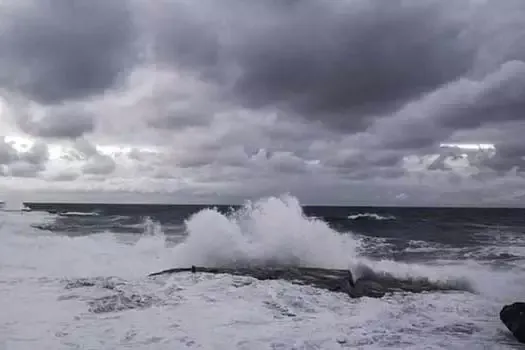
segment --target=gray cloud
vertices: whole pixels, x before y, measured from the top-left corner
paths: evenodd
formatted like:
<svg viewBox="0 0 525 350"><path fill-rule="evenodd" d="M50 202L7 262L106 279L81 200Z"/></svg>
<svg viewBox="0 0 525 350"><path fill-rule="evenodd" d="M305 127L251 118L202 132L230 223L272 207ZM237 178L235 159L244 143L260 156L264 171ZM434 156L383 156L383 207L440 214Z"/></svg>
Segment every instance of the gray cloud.
<svg viewBox="0 0 525 350"><path fill-rule="evenodd" d="M136 55L133 51L135 38L133 17L127 1L121 0L108 1L102 0L85 1L81 0L24 0L16 3L6 2L0 5L2 9L0 17L0 65L2 69L0 75L0 84L36 101L51 104L71 99L77 99L101 93L115 85L120 75L126 72L135 61Z"/></svg>
<svg viewBox="0 0 525 350"><path fill-rule="evenodd" d="M73 159L82 160L87 160L99 154L99 153L95 145L94 146L91 142L84 138L78 139L73 143L73 148L71 153L70 151L70 155Z"/></svg>
<svg viewBox="0 0 525 350"><path fill-rule="evenodd" d="M9 164L18 159L18 152L14 149L12 145L6 142L4 138L0 138L0 165L5 165Z"/></svg>
<svg viewBox="0 0 525 350"><path fill-rule="evenodd" d="M116 164L114 160L109 156L100 154L96 154L90 158L82 168L83 174L98 175L108 175L112 173L116 168Z"/></svg>
<svg viewBox="0 0 525 350"><path fill-rule="evenodd" d="M73 181L79 178L80 174L75 172L70 171L66 171L58 174L52 177L51 178L52 181L64 182Z"/></svg>
<svg viewBox="0 0 525 350"><path fill-rule="evenodd" d="M27 178L37 177L43 169L39 164L33 164L25 162L15 162L8 167L6 173L7 176Z"/></svg>
<svg viewBox="0 0 525 350"><path fill-rule="evenodd" d="M206 79L218 81L232 91L235 101L251 108L277 107L289 115L297 115L344 132L366 131L369 137L356 154L343 160L327 158L325 164L335 166L346 173L356 170L356 176L365 178L368 170L387 177L403 175L403 171L393 170L407 153L415 151L421 154L437 152L437 146L459 130L470 130L504 121L520 120L523 100L521 65L525 52L516 32L524 33L525 27L516 14L525 12L524 3L510 0L499 6L475 1L456 4L435 1L399 2L359 1L345 4L330 2L269 2L264 5L239 5L239 10L255 21L251 28L243 20L234 20L219 10L214 15L198 6L187 8L184 26L202 40L189 43L187 33L165 23L156 42L160 58L173 64L191 68ZM232 80L224 79L224 72L236 71ZM490 20L494 11L503 15L498 21ZM376 120L379 130L372 125L374 117L385 117L386 121ZM491 163L484 162L483 166L496 167L494 157ZM222 20L227 20L224 26L217 25ZM374 164L383 158L384 165ZM507 38L503 46L501 35ZM491 52L497 45L500 51ZM383 153L385 147L391 151Z"/></svg>
<svg viewBox="0 0 525 350"><path fill-rule="evenodd" d="M513 143L496 144L497 150L493 157L483 157L478 160L480 166L484 166L494 170L500 173L508 172L514 169L521 172L525 172L525 145L523 142L519 144Z"/></svg>
<svg viewBox="0 0 525 350"><path fill-rule="evenodd" d="M73 160L83 161L84 163L81 170L84 174L93 175L109 175L115 171L116 167L116 162L111 156L101 153L91 142L86 139L77 139L73 144L73 149L69 152L68 157L69 160Z"/></svg>
<svg viewBox="0 0 525 350"><path fill-rule="evenodd" d="M283 101L299 113L317 119L322 115L325 122L351 130L364 126L360 120L365 116L387 113L402 103L465 73L470 65L473 53L461 48L463 43L458 39L461 27L443 17L442 9L432 6L405 8L398 2L388 2L371 1L360 10L341 15L341 10L317 5L299 11L291 20L288 18L257 35L254 40L247 40L247 47L242 51L241 65L246 73L236 84L237 92L245 96L256 105Z"/></svg>
<svg viewBox="0 0 525 350"><path fill-rule="evenodd" d="M49 153L47 144L37 141L28 150L18 150L10 143L6 142L3 137L0 141L0 163L2 176L23 177L36 177L43 171L46 169L46 165L49 160Z"/></svg>
<svg viewBox="0 0 525 350"><path fill-rule="evenodd" d="M181 23L173 21L173 25L163 29L159 46L173 49L169 57L176 64L192 65L197 72L205 72L212 68L227 71L233 64L237 73L231 84L235 98L245 105L255 108L278 105L283 108L313 120L322 120L329 125L342 126L349 130L365 128L364 117L387 113L407 101L465 74L471 67L475 52L469 43L462 40L461 32L468 23L454 19L453 13L459 9L456 5L445 6L437 1L426 1L406 6L400 1L366 1L348 2L310 1L290 2L285 5L270 2L265 6L248 6L230 0L249 15L262 17L265 21L251 17L256 23L252 26L234 21L224 29L207 22L181 37L186 32L177 30ZM202 35L214 38L199 41ZM190 45L183 44L193 38ZM261 12L255 13L254 8Z"/></svg>
<svg viewBox="0 0 525 350"><path fill-rule="evenodd" d="M153 119L148 122L148 125L154 128L161 129L182 129L188 127L200 126L205 125L209 123L213 116L198 111L186 110L175 110L168 111L168 112L159 117Z"/></svg>
<svg viewBox="0 0 525 350"><path fill-rule="evenodd" d="M24 155L0 141L0 163L4 176L42 175L71 189L147 191L174 191L199 197L227 193L232 199L294 190L306 198L316 198L314 190L336 199L352 188L363 198L410 202L423 196L430 202L478 201L495 193L483 190L489 183L505 193L500 197L515 201L522 197L508 193L523 185L525 143L521 137L525 131L525 47L521 41L525 33L525 3L520 0L450 2L434 0L279 1L249 2L239 0L211 1L162 0L102 1L28 0L1 4L7 15L0 15L0 93L12 110L13 130L73 148L49 162L49 150L41 144ZM495 154L448 150L439 157L441 142L496 143ZM127 148L111 155L100 150L120 144ZM517 181L511 185L497 182L503 179Z"/></svg>
<svg viewBox="0 0 525 350"><path fill-rule="evenodd" d="M29 110L16 116L17 123L21 130L33 136L48 138L64 138L75 139L93 131L95 127L95 122L93 116L81 110L82 106L75 105L71 106L64 106L48 107L41 113L33 113Z"/></svg>
<svg viewBox="0 0 525 350"><path fill-rule="evenodd" d="M479 128L483 126L496 128L503 123L523 121L522 111L525 106L525 62L518 61L506 62L497 70L478 80L463 78L450 83L407 106L398 112L390 119L377 122L370 135L371 143L375 143L377 148L399 149L405 151L429 151L448 139L460 130L470 130Z"/></svg>
<svg viewBox="0 0 525 350"><path fill-rule="evenodd" d="M49 160L49 152L47 144L37 141L32 145L30 149L26 152L19 153L19 159L22 161L32 165L39 165L44 163Z"/></svg>

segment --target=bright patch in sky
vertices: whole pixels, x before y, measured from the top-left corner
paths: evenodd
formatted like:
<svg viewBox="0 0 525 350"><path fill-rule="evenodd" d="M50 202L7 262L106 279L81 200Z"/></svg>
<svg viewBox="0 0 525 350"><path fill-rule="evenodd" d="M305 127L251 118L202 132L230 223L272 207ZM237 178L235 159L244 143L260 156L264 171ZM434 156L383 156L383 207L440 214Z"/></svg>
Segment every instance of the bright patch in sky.
<svg viewBox="0 0 525 350"><path fill-rule="evenodd" d="M6 143L11 144L14 149L19 152L27 152L33 146L35 142L33 139L21 136L7 136L4 138ZM60 159L63 154L63 146L49 143L48 146L49 156L50 160L55 160Z"/></svg>
<svg viewBox="0 0 525 350"><path fill-rule="evenodd" d="M34 143L34 141L28 138L17 136L6 136L4 139L6 143L11 144L14 149L19 152L23 152L28 150Z"/></svg>
<svg viewBox="0 0 525 350"><path fill-rule="evenodd" d="M439 146L442 148L457 148L467 150L495 150L495 146L493 144L485 143L474 144L468 143L444 143Z"/></svg>
<svg viewBox="0 0 525 350"><path fill-rule="evenodd" d="M158 149L150 147L144 146L138 146L140 147L134 146L112 145L96 145L97 150L102 154L113 156L121 154L127 154L131 153L133 149L143 152L152 153L161 153Z"/></svg>
<svg viewBox="0 0 525 350"><path fill-rule="evenodd" d="M160 150L152 147L143 146L139 147L133 146L135 147L120 145L95 145L96 149L103 155L114 156L121 154L129 154L134 149L142 152L155 153L160 153ZM35 144L35 140L31 138L20 136L5 136L5 142L11 144L14 149L19 152L27 152ZM59 160L67 151L70 147L60 144L48 143L48 148L50 160Z"/></svg>

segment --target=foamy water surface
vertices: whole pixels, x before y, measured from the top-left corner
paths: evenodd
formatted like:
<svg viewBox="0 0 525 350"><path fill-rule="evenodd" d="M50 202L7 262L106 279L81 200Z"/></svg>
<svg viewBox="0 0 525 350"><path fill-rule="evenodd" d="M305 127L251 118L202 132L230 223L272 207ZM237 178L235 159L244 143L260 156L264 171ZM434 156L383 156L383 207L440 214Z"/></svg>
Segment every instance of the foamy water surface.
<svg viewBox="0 0 525 350"><path fill-rule="evenodd" d="M503 304L518 300L525 289L525 279L520 261L505 269L499 269L475 258L456 261L444 259L422 264L401 263L390 260L374 260L367 256L363 237L353 233L341 234L333 230L322 220L305 218L298 203L292 196L261 200L228 217L212 210L203 210L186 221L187 239L174 246L166 243L161 226L150 221L145 223L145 233L137 240L127 241L119 234L109 232L77 237L62 236L33 228L31 224L53 220L53 216L39 213L0 212L0 349L284 349L519 349L518 345L499 321L498 314ZM376 270L388 271L400 276L424 276L433 279L468 278L478 290L477 294L459 292L397 295L380 299L363 298L355 301L347 296L280 281L260 281L247 277L234 277L226 275L184 274L153 278L144 277L149 273L175 266L204 265L269 261L323 267L350 268L364 262ZM408 248L433 249L421 243ZM524 253L516 248L514 254Z"/></svg>

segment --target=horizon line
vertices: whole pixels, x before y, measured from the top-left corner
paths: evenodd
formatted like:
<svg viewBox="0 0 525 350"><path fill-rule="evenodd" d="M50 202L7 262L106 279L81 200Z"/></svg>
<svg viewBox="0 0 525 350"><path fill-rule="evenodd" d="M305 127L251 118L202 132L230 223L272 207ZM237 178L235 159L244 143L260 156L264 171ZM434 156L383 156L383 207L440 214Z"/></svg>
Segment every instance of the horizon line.
<svg viewBox="0 0 525 350"><path fill-rule="evenodd" d="M23 206L29 207L33 206L37 207L54 206L73 206L77 205L82 206L160 206L168 207L185 206L191 207L204 206L222 206L220 207L230 206L241 207L245 205L244 203L229 203L231 204L219 203L162 203L140 202L109 203L99 202L60 202L38 201L22 201ZM436 205L396 205L392 204L380 205L373 205L369 204L365 205L349 204L337 204L301 204L301 207L333 207L356 208L408 208L431 209L439 209L443 208L454 209L525 209L525 206L488 205L484 206L460 205L456 204L452 205L448 204Z"/></svg>

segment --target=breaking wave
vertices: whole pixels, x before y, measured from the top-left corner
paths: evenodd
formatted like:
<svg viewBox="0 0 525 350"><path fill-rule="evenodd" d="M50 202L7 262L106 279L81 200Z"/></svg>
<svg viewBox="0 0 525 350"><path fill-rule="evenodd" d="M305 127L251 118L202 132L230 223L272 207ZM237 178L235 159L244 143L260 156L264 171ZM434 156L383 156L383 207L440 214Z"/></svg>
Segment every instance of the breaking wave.
<svg viewBox="0 0 525 350"><path fill-rule="evenodd" d="M380 220L378 221L389 220L396 220L396 216L390 216L392 215L384 216L374 213L359 213L357 214L350 215L349 214L348 219L352 220L365 219Z"/></svg>
<svg viewBox="0 0 525 350"><path fill-rule="evenodd" d="M62 212L58 213L59 216L72 217L80 217L95 216L99 216L100 214L96 212Z"/></svg>
<svg viewBox="0 0 525 350"><path fill-rule="evenodd" d="M363 240L352 232L341 233L334 230L324 221L305 216L297 198L287 195L279 197L271 197L248 203L239 210L228 215L223 214L213 209L205 209L196 213L185 221L187 236L184 241L173 248L173 265L168 267L185 267L196 265L212 267L227 266L248 266L280 265L342 269L350 269L357 279L362 272L364 266L378 273L387 273L397 278L423 277L435 282L469 281L476 291L483 291L488 294L497 296L500 292L497 286L509 282L509 294L514 292L511 286L514 272L496 276L496 281L492 272L478 262L472 261L448 261L437 264L414 264L397 262L392 260L376 260L365 256L360 253ZM523 287L517 285L516 290Z"/></svg>
<svg viewBox="0 0 525 350"><path fill-rule="evenodd" d="M186 220L187 239L175 248L177 263L184 265L191 264L213 266L244 264L261 265L267 264L307 266L330 268L347 268L360 243L351 233L343 235L333 229L325 222L316 218L310 218L305 215L297 199L289 196L267 198L254 202L249 202L238 211L225 215L213 209L205 209L196 213Z"/></svg>

